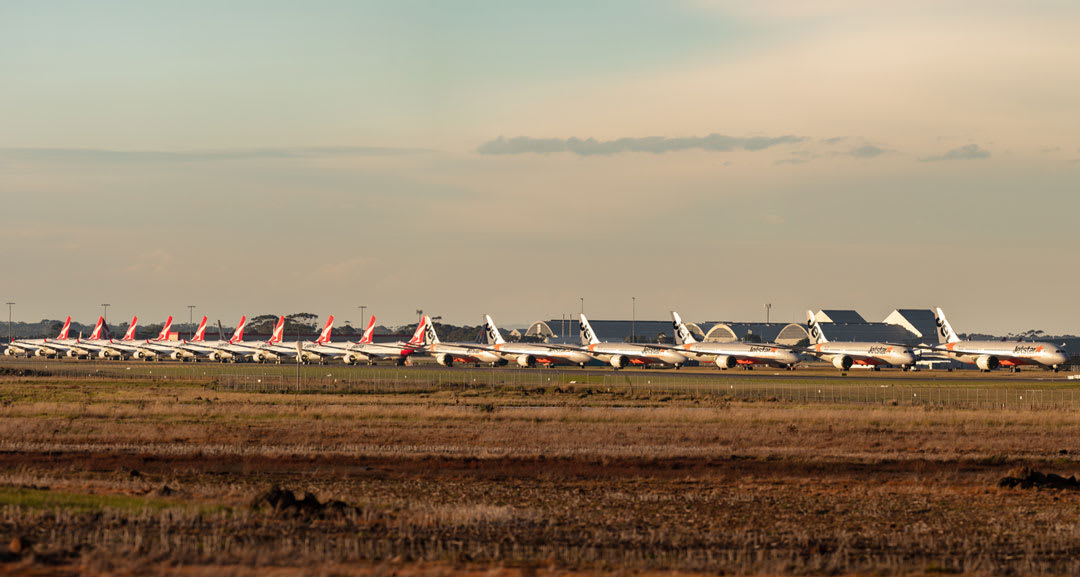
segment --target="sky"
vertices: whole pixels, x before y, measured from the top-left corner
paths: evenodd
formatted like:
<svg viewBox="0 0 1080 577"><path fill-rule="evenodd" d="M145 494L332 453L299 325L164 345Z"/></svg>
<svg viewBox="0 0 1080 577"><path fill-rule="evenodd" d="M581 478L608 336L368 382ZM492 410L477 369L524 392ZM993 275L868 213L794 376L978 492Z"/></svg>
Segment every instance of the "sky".
<svg viewBox="0 0 1080 577"><path fill-rule="evenodd" d="M673 308L690 320L763 320L769 302L773 321L803 322L805 309L852 308L877 321L896 308L942 307L959 331L1080 333L1080 309L1075 304L1080 172L1080 6L1072 2L655 1L403 1L66 2L45 0L0 2L0 195L1 297L14 302L16 320L72 317L92 322L108 301L110 320L137 314L148 323L194 311L226 322L245 314L310 312L360 324L360 304L387 326L415 321L417 308L456 324L479 324L486 312L507 328L585 310L592 318L666 319Z"/></svg>

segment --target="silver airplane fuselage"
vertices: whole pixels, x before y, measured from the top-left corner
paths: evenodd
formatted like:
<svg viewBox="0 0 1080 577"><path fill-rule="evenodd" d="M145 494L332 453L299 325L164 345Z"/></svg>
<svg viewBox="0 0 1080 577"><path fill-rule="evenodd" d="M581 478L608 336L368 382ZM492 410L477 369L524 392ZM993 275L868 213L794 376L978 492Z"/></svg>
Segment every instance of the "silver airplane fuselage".
<svg viewBox="0 0 1080 577"><path fill-rule="evenodd" d="M550 366L557 365L576 365L583 366L591 361L593 357L583 351L572 348L554 347L536 343L497 343L489 346L506 360L517 362L519 366L527 367L541 364Z"/></svg>
<svg viewBox="0 0 1080 577"><path fill-rule="evenodd" d="M763 365L784 368L788 368L799 362L800 358L798 354L788 349L767 344L694 342L678 345L678 349L694 355L712 358L714 363L722 369L744 366Z"/></svg>
<svg viewBox="0 0 1080 577"><path fill-rule="evenodd" d="M943 344L933 350L962 363L980 365L979 368L987 370L998 367L1039 366L1045 368L1057 369L1068 361L1068 356L1063 349L1053 344L1038 342L975 341L962 341Z"/></svg>
<svg viewBox="0 0 1080 577"><path fill-rule="evenodd" d="M825 342L811 345L808 352L841 368L849 367L853 365L876 367L884 366L903 367L915 364L915 355L910 347L871 342Z"/></svg>

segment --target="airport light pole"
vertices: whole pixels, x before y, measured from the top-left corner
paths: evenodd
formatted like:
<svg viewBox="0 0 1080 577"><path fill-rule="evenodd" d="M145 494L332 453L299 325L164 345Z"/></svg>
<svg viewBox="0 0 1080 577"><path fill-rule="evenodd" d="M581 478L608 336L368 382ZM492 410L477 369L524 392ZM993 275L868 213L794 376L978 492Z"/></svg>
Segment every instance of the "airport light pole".
<svg viewBox="0 0 1080 577"><path fill-rule="evenodd" d="M423 309L418 309L415 311L418 316L418 323L422 321L423 311Z"/></svg>
<svg viewBox="0 0 1080 577"><path fill-rule="evenodd" d="M631 342L636 342L636 297L632 296L632 329Z"/></svg>
<svg viewBox="0 0 1080 577"><path fill-rule="evenodd" d="M16 303L10 301L6 303L9 309L8 333L8 337L9 343L12 342L12 329L11 331L12 323L12 308Z"/></svg>
<svg viewBox="0 0 1080 577"><path fill-rule="evenodd" d="M193 336L194 327L193 324L193 309L196 308L196 305L186 305L189 310L189 341ZM165 336L168 338L168 335Z"/></svg>
<svg viewBox="0 0 1080 577"><path fill-rule="evenodd" d="M112 305L108 303L101 303L103 304L99 305L103 307L103 322L107 327L107 309Z"/></svg>
<svg viewBox="0 0 1080 577"><path fill-rule="evenodd" d="M366 322L366 317L364 313L366 309L366 305L357 305L357 306L361 311L361 321L360 325L363 329L367 327L363 324Z"/></svg>
<svg viewBox="0 0 1080 577"><path fill-rule="evenodd" d="M767 316L766 323L766 325L770 323L771 303L765 303L764 308L765 306Z"/></svg>
<svg viewBox="0 0 1080 577"><path fill-rule="evenodd" d="M584 299L583 297L579 297L579 299L581 303L581 311L580 309L581 314L583 314L584 308L584 304L583 306Z"/></svg>

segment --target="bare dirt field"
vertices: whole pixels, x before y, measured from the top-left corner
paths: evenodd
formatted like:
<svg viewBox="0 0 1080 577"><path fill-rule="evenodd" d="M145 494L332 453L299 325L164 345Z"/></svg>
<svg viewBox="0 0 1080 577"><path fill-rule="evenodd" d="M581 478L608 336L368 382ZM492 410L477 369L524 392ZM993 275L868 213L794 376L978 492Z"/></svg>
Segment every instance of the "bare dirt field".
<svg viewBox="0 0 1080 577"><path fill-rule="evenodd" d="M202 382L80 379L29 376L0 378L0 573L44 574L307 575L503 575L632 573L843 574L1080 574L1080 491L1066 479L1049 489L1030 469L1070 477L1080 469L1080 413L1071 410L979 409L740 401L707 392L604 391L585 386L539 389L457 389L368 394L238 392ZM1012 488L998 486L1007 475L1029 480Z"/></svg>

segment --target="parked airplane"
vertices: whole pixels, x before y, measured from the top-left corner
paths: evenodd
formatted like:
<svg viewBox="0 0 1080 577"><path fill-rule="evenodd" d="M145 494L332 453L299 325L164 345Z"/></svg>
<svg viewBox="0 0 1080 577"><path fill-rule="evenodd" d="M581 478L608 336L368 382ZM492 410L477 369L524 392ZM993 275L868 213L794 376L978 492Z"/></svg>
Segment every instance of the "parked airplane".
<svg viewBox="0 0 1080 577"><path fill-rule="evenodd" d="M591 356L576 348L536 343L509 343L505 341L490 315L485 315L487 342L491 349L508 361L513 360L521 367L533 367L538 363L546 366L561 365L577 365L583 367L592 360Z"/></svg>
<svg viewBox="0 0 1080 577"><path fill-rule="evenodd" d="M390 361L400 366L405 364L409 356L419 351L423 347L424 333L424 325L420 324L411 339L407 342L385 343L377 343L373 342L376 316L372 315L366 328L360 340L354 343L334 343L330 341L330 329L333 317L331 316L328 323L313 349L326 352L336 351L336 356L340 356L345 364L356 365L362 363L373 365L380 361Z"/></svg>
<svg viewBox="0 0 1080 577"><path fill-rule="evenodd" d="M830 362L837 368L843 370L849 369L854 365L869 366L878 371L881 366L909 367L915 364L915 356L911 348L903 345L874 342L830 342L825 336L812 311L808 311L807 329L813 344L804 351L808 353Z"/></svg>
<svg viewBox="0 0 1080 577"><path fill-rule="evenodd" d="M45 339L19 339L9 342L4 352L8 356L15 356L22 355L29 356L56 357L66 353L70 349L65 343L70 340L68 336L72 318L68 316L55 340Z"/></svg>
<svg viewBox="0 0 1080 577"><path fill-rule="evenodd" d="M230 340L221 340L223 335L217 341L207 342L202 338L202 334L198 334L199 339L193 338L191 342L183 343L182 348L193 353L206 356L209 360L219 362L234 361L239 357L246 356L245 354L249 349L239 347L243 340L243 334L247 321L246 314L240 320ZM233 350L234 345L239 348Z"/></svg>
<svg viewBox="0 0 1080 577"><path fill-rule="evenodd" d="M433 356L438 364L449 367L456 362L460 363L489 364L493 366L500 366L508 364L508 361L492 350L478 345L466 343L441 343L432 322L425 314L421 320L418 330L423 329L423 351Z"/></svg>
<svg viewBox="0 0 1080 577"><path fill-rule="evenodd" d="M790 349L774 344L756 344L736 342L732 343L707 343L697 341L677 312L672 311L676 348L681 352L707 358L712 357L715 365L723 370L740 366L750 369L755 365L764 365L792 370L801 357Z"/></svg>
<svg viewBox="0 0 1080 577"><path fill-rule="evenodd" d="M131 354L132 358L150 360L163 356L182 362L186 360L197 361L197 355L186 347L188 342L181 340L169 340L173 318L169 316L158 336L154 339L138 343ZM192 342L203 342L208 317L204 316L192 338Z"/></svg>
<svg viewBox="0 0 1080 577"><path fill-rule="evenodd" d="M646 367L650 365L670 365L678 369L689 359L684 355L672 349L638 344L601 342L596 336L585 315L580 313L580 337L583 347L593 356L608 363L617 370L632 364Z"/></svg>
<svg viewBox="0 0 1080 577"><path fill-rule="evenodd" d="M966 364L973 364L983 371L990 371L1000 367L1009 367L1015 372L1023 365L1031 365L1059 371L1068 360L1068 355L1063 348L1049 343L1039 342L975 341L962 341L948 322L941 308L935 308L938 341L938 345L927 347L932 351Z"/></svg>

